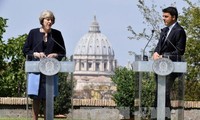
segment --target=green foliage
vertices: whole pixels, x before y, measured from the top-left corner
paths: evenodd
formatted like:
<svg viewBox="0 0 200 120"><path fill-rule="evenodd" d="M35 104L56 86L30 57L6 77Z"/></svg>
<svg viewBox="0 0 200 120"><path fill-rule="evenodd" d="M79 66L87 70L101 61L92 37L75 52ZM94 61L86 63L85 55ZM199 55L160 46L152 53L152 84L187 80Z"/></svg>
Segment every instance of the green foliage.
<svg viewBox="0 0 200 120"><path fill-rule="evenodd" d="M198 40L188 39L187 44L185 56L188 66L187 80L191 80L193 81L198 80L200 79L200 75L199 77L200 74L199 72L200 70L200 56L199 52L200 46L200 41Z"/></svg>
<svg viewBox="0 0 200 120"><path fill-rule="evenodd" d="M117 85L117 91L113 96L116 103L118 107L128 107L130 110L131 116L134 115L134 101L138 93L135 93L139 91L137 90L136 90L138 83L136 83L136 77L138 77L135 72L124 67L125 68L117 68L115 71L115 76L114 74L111 78L113 82ZM155 94L155 87L154 74L143 74L142 85L142 97L141 104L142 106L147 108L148 109L153 106L152 105L154 100Z"/></svg>
<svg viewBox="0 0 200 120"><path fill-rule="evenodd" d="M0 96L4 97L19 96L24 96L25 86L25 82L24 63L25 59L22 54L22 47L27 35L23 35L18 37L19 38L12 38L7 40L7 44L1 39L3 38L2 36L4 32L6 32L5 28L7 19L4 19L0 17L0 55L1 53L0 62L0 85L1 83L0 90Z"/></svg>
<svg viewBox="0 0 200 120"><path fill-rule="evenodd" d="M4 31L5 33L5 29L7 20L2 18L1 16L0 19L0 79L3 78L3 73L5 70L6 66L6 62L4 60L6 53L5 55L5 51L6 45L2 39L3 37L2 38ZM0 81L0 85L2 85L4 83L1 79ZM0 90L1 92L1 88L0 86Z"/></svg>
<svg viewBox="0 0 200 120"><path fill-rule="evenodd" d="M193 81L187 80L185 86L185 100L188 101L199 101L200 99L200 82L198 81Z"/></svg>
<svg viewBox="0 0 200 120"><path fill-rule="evenodd" d="M142 100L141 102L143 103L141 103L143 107L147 107L149 108L153 106L153 101L154 103L156 89L155 86L156 86L155 83L155 78L154 73L145 73L147 74L146 79L144 75L143 77L142 84Z"/></svg>
<svg viewBox="0 0 200 120"><path fill-rule="evenodd" d="M186 8L183 8L183 15L182 15L179 17L180 21L184 28L187 32L188 37L189 39L198 40L200 39L199 30L200 32L200 17L199 19L200 13L200 7L198 6L192 5L191 3L190 7Z"/></svg>
<svg viewBox="0 0 200 120"><path fill-rule="evenodd" d="M200 56L199 52L200 46L200 16L200 7L196 6L195 6L190 3L190 7L186 8L183 9L183 15L182 15L179 17L180 21L184 28L187 32L188 40L187 40L185 56L186 60L188 64L188 69L187 80L190 80L195 81L199 79L200 79L200 72L199 74L200 68Z"/></svg>
<svg viewBox="0 0 200 120"><path fill-rule="evenodd" d="M14 96L14 97L25 96L25 91L26 87L25 80L25 76L24 67L25 59L23 55L22 50L23 44L27 36L28 35L23 35L16 38L8 39L7 45L6 43L5 46L5 56L4 61L6 64L5 69L2 73L2 77L3 76L1 80L2 84L0 95L1 96L5 97L9 97Z"/></svg>
<svg viewBox="0 0 200 120"><path fill-rule="evenodd" d="M117 92L113 95L114 99L114 100L116 103L118 107L129 107L132 113L134 110L134 106L135 92L134 88L135 84L134 82L135 78L135 73L133 71L129 70L126 68L117 68L115 71L115 75L111 77L112 81L117 85Z"/></svg>
<svg viewBox="0 0 200 120"><path fill-rule="evenodd" d="M1 17L0 18L0 39L2 43L3 41L2 42L3 35L2 37L3 33L7 32L6 31L5 26L6 28L7 19L5 19Z"/></svg>
<svg viewBox="0 0 200 120"><path fill-rule="evenodd" d="M185 56L188 65L187 68L187 78L185 84L185 100L200 100L199 93L200 95L200 90L199 92L200 86L200 81L199 83L200 77L200 72L199 74L200 68L200 56L199 52L200 46L200 16L200 8L197 4L197 6L189 1L188 0L184 0L189 4L189 7L187 8L183 8L183 16L182 14L179 18L182 25L187 32L187 40Z"/></svg>
<svg viewBox="0 0 200 120"><path fill-rule="evenodd" d="M66 73L59 73L59 95L56 97L54 107L55 105L55 114L64 114L68 113L71 106L72 88L73 89L72 83L71 79L67 80L67 78L68 74Z"/></svg>

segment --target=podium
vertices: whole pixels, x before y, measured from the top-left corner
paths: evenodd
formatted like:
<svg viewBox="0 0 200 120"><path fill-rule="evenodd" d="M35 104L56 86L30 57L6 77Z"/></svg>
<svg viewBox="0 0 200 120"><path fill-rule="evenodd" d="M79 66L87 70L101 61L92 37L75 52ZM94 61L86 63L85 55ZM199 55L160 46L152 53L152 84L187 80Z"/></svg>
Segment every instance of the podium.
<svg viewBox="0 0 200 120"><path fill-rule="evenodd" d="M165 120L166 109L165 108L166 86L166 76L173 72L174 73L186 73L187 71L187 63L185 62L172 62L170 59L166 58L160 58L160 59L153 61L137 61L133 62L132 66L133 70L133 71L140 72L155 72L158 76L158 81L157 98L157 111L160 111L158 112L157 113L157 119L160 120ZM139 80L141 80L140 78ZM140 110L139 112L141 112ZM139 101L140 103L140 100Z"/></svg>
<svg viewBox="0 0 200 120"><path fill-rule="evenodd" d="M54 75L58 73L59 72L74 72L74 64L76 64L72 61L58 61L57 59L53 58L42 58L44 59L40 59L40 61L26 61L25 64L25 72L28 73L38 73L40 72L46 75L46 119L49 120L53 120L54 116Z"/></svg>

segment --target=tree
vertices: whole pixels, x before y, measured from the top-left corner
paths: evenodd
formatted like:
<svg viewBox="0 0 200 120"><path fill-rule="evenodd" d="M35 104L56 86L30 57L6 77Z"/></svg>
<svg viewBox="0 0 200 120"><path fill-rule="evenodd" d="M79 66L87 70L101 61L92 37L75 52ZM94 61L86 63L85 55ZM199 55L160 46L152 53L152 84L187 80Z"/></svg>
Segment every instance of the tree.
<svg viewBox="0 0 200 120"><path fill-rule="evenodd" d="M0 55L1 53L0 60L0 85L1 83L0 90L0 96L6 96L4 97L13 96L21 96L24 94L26 85L25 86L25 82L24 63L25 59L22 54L21 50L26 37L26 35L19 36L18 38L14 38L8 39L7 44L3 40L3 36L1 35L6 32L5 27L7 27L6 25L7 19L0 17Z"/></svg>
<svg viewBox="0 0 200 120"><path fill-rule="evenodd" d="M114 101L115 101L118 107L127 107L129 108L131 113L135 112L134 111L134 106L135 92L134 88L135 84L134 79L135 81L135 73L131 70L126 69L128 68L116 68L114 76L111 77L112 81L117 85L117 91L118 92L114 93L113 98L114 96Z"/></svg>
<svg viewBox="0 0 200 120"><path fill-rule="evenodd" d="M191 80L197 80L198 77L200 77L199 75L200 67L200 56L199 52L200 46L200 34L199 36L200 30L200 17L199 19L200 13L200 7L194 5L190 3L190 7L186 8L183 9L183 15L182 15L179 17L180 21L184 28L187 32L187 44L185 56L186 60L188 64L188 73L187 78Z"/></svg>
<svg viewBox="0 0 200 120"><path fill-rule="evenodd" d="M25 57L23 56L22 49L24 43L27 36L26 34L22 35L17 38L14 38L8 39L7 43L5 46L5 53L6 58L4 58L4 61L6 61L6 66L5 70L3 74L2 80L4 81L4 91L6 91L7 92L2 92L1 96L10 96L8 97L15 96L13 97L25 96L26 84L26 77L24 69L25 67L24 65L25 61Z"/></svg>
<svg viewBox="0 0 200 120"><path fill-rule="evenodd" d="M74 84L70 82L73 82L69 79L68 81L67 79L69 75L68 73L59 73L59 79L60 77L59 83L59 87L58 85L59 91L59 95L56 97L55 102L55 109L54 107L55 111L55 114L64 114L68 113L71 106L71 100L73 87L72 84Z"/></svg>
<svg viewBox="0 0 200 120"><path fill-rule="evenodd" d="M144 0L138 0L138 4L137 5L139 9L139 10L143 16L144 19L143 24L147 26L148 27L144 28L142 32L138 33L137 34L133 28L132 30L132 26L128 26L128 32L129 30L132 34L132 36L131 37L127 37L131 40L142 40L144 39L148 41L151 39L152 36L152 41L150 41L151 43L151 45L149 43L149 47L150 46L155 46L159 38L160 31L160 27L162 23L162 18L159 12L157 10L156 12L157 5L153 4L150 6L152 7L150 7L146 5ZM150 34L149 35L149 30L152 33ZM145 53L145 51L143 51L143 56ZM148 47L147 45L146 47Z"/></svg>
<svg viewBox="0 0 200 120"><path fill-rule="evenodd" d="M186 87L186 92L185 96L186 100L200 100L199 93L200 95L200 90L199 92L200 86L200 82L199 84L200 76L200 72L199 74L200 68L200 56L199 52L200 46L200 16L200 8L199 6L192 3L188 0L184 0L189 4L189 7L187 8L183 8L183 16L182 14L179 18L182 25L187 32L187 42L186 47L185 58L187 62L188 65L187 70L187 79L185 89Z"/></svg>
<svg viewBox="0 0 200 120"><path fill-rule="evenodd" d="M133 117L134 115L134 101L137 93L135 92L137 91L135 86L137 85L136 82L136 72L135 72L132 70L124 67L122 68L116 68L115 73L111 78L114 83L115 83L117 87L117 91L113 95L114 100L119 108L129 108L130 110L130 116ZM142 82L143 86L142 91L142 96L141 105L143 108L147 108L145 112L149 112L149 108L152 106L155 94L155 83L153 79L154 78L154 74L149 74ZM151 114L150 113L146 113L144 117L149 117L147 116Z"/></svg>
<svg viewBox="0 0 200 120"><path fill-rule="evenodd" d="M7 19L5 19L1 17L0 18L0 55L1 53L0 60L0 85L2 85L4 84L4 81L2 80L3 76L3 74L5 71L6 66L6 62L4 60L6 54L5 53L5 47L6 49L5 45L6 46L3 40L3 33L7 30L5 30ZM2 87L0 86L0 91L2 91Z"/></svg>

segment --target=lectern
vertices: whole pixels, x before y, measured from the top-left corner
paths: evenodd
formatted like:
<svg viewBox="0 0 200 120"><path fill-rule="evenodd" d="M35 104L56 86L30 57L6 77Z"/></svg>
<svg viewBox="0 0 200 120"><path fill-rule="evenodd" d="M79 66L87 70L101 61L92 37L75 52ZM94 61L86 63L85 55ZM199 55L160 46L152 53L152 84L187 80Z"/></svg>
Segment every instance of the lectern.
<svg viewBox="0 0 200 120"><path fill-rule="evenodd" d="M53 120L54 116L54 82L54 75L58 73L59 72L74 72L74 62L72 61L58 61L57 59L53 58L42 58L44 59L40 59L40 61L26 61L25 64L25 72L30 73L36 73L40 72L46 75L46 119L49 120Z"/></svg>
<svg viewBox="0 0 200 120"><path fill-rule="evenodd" d="M153 61L137 61L133 62L132 67L133 67L133 71L142 72L155 72L158 76L158 82L157 99L157 119L160 120L165 120L165 113L166 115L165 106L165 102L166 92L165 94L166 88L166 75L168 75L173 72L176 73L186 73L187 69L187 63L185 62L172 62L170 59L166 58L160 58L160 59Z"/></svg>

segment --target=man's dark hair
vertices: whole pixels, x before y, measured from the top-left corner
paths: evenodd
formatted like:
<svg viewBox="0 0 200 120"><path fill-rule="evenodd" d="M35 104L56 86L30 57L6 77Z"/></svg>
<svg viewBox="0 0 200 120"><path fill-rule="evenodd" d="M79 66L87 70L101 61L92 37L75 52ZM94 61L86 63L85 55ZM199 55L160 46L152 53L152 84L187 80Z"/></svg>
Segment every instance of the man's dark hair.
<svg viewBox="0 0 200 120"><path fill-rule="evenodd" d="M166 13L170 13L171 16L175 16L175 17L177 21L178 16L178 12L176 8L174 7L168 7L162 10L162 12Z"/></svg>

